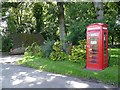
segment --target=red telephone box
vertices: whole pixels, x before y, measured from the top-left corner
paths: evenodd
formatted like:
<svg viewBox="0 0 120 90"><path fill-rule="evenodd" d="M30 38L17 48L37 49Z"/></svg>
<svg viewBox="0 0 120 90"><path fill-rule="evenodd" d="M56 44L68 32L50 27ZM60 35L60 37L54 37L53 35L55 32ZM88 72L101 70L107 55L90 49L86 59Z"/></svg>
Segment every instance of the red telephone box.
<svg viewBox="0 0 120 90"><path fill-rule="evenodd" d="M86 31L87 36L86 51L86 67L87 69L96 70L102 70L107 67L108 67L108 26L106 24L100 23L93 23L95 24L90 24L92 25L87 26L87 33Z"/></svg>

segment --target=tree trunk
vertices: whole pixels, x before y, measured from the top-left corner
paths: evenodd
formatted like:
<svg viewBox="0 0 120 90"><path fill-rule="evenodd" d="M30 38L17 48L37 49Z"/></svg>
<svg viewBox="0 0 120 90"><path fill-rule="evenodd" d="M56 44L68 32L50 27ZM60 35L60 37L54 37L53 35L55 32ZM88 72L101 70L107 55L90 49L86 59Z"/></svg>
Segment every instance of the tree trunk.
<svg viewBox="0 0 120 90"><path fill-rule="evenodd" d="M58 2L57 4L58 8L58 16L59 26L60 38L60 42L61 40L63 50L67 51L66 50L65 39L66 34L65 31L65 27L64 14L64 10L63 3L62 2Z"/></svg>
<svg viewBox="0 0 120 90"><path fill-rule="evenodd" d="M100 0L93 0L94 5L96 10L97 19L99 20L103 20L104 16L103 4L104 3L100 2Z"/></svg>

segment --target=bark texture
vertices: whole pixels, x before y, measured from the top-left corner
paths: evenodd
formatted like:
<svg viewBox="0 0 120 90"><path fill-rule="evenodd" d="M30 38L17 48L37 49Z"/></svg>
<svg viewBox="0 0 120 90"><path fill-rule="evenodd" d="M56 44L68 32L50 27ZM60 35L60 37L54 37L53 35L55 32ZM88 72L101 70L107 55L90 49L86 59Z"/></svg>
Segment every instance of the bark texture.
<svg viewBox="0 0 120 90"><path fill-rule="evenodd" d="M58 16L59 26L60 38L60 42L61 40L63 50L67 51L66 50L65 39L66 35L65 31L65 27L64 14L64 10L63 3L62 2L58 2L57 4L58 8Z"/></svg>
<svg viewBox="0 0 120 90"><path fill-rule="evenodd" d="M93 0L94 5L96 10L97 19L99 20L103 20L104 16L103 4L104 3L100 1L102 0Z"/></svg>

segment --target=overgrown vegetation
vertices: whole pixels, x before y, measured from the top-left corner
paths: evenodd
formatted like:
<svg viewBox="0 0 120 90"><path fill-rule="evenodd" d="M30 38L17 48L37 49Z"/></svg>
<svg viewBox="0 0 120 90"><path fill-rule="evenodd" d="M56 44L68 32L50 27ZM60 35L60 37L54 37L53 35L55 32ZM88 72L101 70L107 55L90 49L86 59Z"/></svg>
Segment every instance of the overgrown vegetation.
<svg viewBox="0 0 120 90"><path fill-rule="evenodd" d="M56 40L51 40L47 39L49 40L44 41L44 45L42 45L42 50L44 58L45 57L49 57L51 52L53 51L53 48L52 47L55 41Z"/></svg>
<svg viewBox="0 0 120 90"><path fill-rule="evenodd" d="M81 64L81 65L85 66L86 53L85 46L85 40L81 40L77 42L79 42L79 45L76 45L72 46L71 55L69 55L69 60L75 62L80 62Z"/></svg>
<svg viewBox="0 0 120 90"><path fill-rule="evenodd" d="M109 49L109 53L111 53L109 61L109 67L104 70L100 71L95 71L85 70L85 48L83 44L75 46L73 46L73 48L71 52L71 55L66 54L65 52L60 49L61 46L59 42L55 42L52 49L54 50L51 52L49 57L40 56L43 55L38 53L43 51L39 51L41 47L38 48L38 45L34 44L27 49L26 50L25 55L23 59L19 61L19 64L34 68L41 70L47 71L55 73L65 74L66 75L75 76L80 78L89 79L95 81L103 81L101 82L117 85L118 81L118 66L117 59L120 59L120 57L116 57L119 56L120 49ZM33 53L29 53L31 54L26 55L26 52L30 52L34 49ZM83 41L79 41L84 43L84 39ZM38 50L39 52L36 51ZM32 47L33 49L31 49ZM29 50L30 48L30 51ZM120 81L119 82L120 84Z"/></svg>
<svg viewBox="0 0 120 90"><path fill-rule="evenodd" d="M96 23L104 23L108 25L109 31L108 40L109 38L109 44L119 44L120 42L119 35L120 37L120 31L119 26L120 26L118 22L120 21L119 18L120 18L119 13L120 6L119 3L113 2L100 2L96 3L92 2L71 2L67 3L59 2L54 3L52 2L2 2L2 16L1 22L3 21L2 20L8 22L6 26L1 27L0 34L3 38L3 41L1 46L3 46L2 51L10 51L11 47L12 47L13 43L9 37L9 35L13 35L13 33L19 34L24 33L31 34L38 33L42 35L46 41L45 40L44 45L40 46L36 43L34 43L26 48L25 52L24 57L19 63L23 65L47 71L64 74L67 75L71 75L89 79L94 79L113 84L117 84L118 80L118 58L120 59L117 49L110 49L109 52L109 66L108 68L104 70L99 72L89 71L84 69L85 67L86 54L85 46L86 32L86 28L89 24ZM32 37L24 41L27 42L32 41ZM69 48L68 42L69 43L71 43L71 47ZM67 49L71 49L69 50L67 52ZM104 10L104 14L102 13ZM6 36L5 38L3 37Z"/></svg>
<svg viewBox="0 0 120 90"><path fill-rule="evenodd" d="M23 55L28 56L36 56L43 57L43 53L41 47L42 46L39 46L36 42L34 43L30 46L27 47L25 51L25 54Z"/></svg>
<svg viewBox="0 0 120 90"><path fill-rule="evenodd" d="M50 55L50 59L56 61L57 60L58 61L62 61L67 59L67 54L62 50L62 46L58 40L57 42L55 42L53 46L53 50Z"/></svg>
<svg viewBox="0 0 120 90"><path fill-rule="evenodd" d="M1 45L3 53L4 52L9 52L12 47L13 46L11 37L9 36L4 36L3 38L2 36L1 42L2 40L2 45Z"/></svg>
<svg viewBox="0 0 120 90"><path fill-rule="evenodd" d="M74 2L64 3L60 2L59 4L57 3L49 2L51 3L41 2L2 2L2 15L3 21L1 22L7 22L7 24L6 26L0 30L2 36L4 33L5 35L9 33L11 35L14 33L25 33L30 34L37 33L41 33L45 39L46 41L48 37L51 40L62 40L61 42L67 41L68 42L72 43L73 45L77 45L79 40L85 39L86 37L85 38L86 27L90 24L99 22L100 23L104 23L108 25L109 31L109 36L108 34L109 40L109 44L118 44L120 41L119 37L120 31L119 26L120 26L118 22L119 22L119 17L120 19L119 12L120 7L119 3L115 2L103 2L98 3L98 6L104 6L100 10L104 11L104 18L103 20L99 20L96 18L100 16L96 14L99 9L97 11L95 5L91 2L78 2L80 3ZM60 4L60 8L59 6ZM61 24L60 22L61 20ZM61 29L60 27L61 25Z"/></svg>
<svg viewBox="0 0 120 90"><path fill-rule="evenodd" d="M109 66L119 65L120 53L119 54L120 50L120 49L113 48L109 48Z"/></svg>

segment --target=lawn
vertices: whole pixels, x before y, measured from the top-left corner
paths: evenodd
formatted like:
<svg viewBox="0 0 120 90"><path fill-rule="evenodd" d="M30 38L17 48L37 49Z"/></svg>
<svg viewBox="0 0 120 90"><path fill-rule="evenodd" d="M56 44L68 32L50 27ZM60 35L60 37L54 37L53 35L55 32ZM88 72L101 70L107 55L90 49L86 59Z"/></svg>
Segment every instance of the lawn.
<svg viewBox="0 0 120 90"><path fill-rule="evenodd" d="M118 83L118 59L120 59L120 52L119 54L120 50L120 49L113 49L109 50L110 55L111 55L109 63L110 63L109 67L104 70L100 71L96 71L86 70L85 67L84 67L78 63L74 63L67 60L63 61L53 61L46 58L42 58L33 56L29 56L25 57L21 60L18 63L22 65L30 67L41 70L50 72L62 74L72 76L86 80L89 80L97 82L101 82L109 84L117 85ZM120 85L120 80L119 83ZM113 61L113 65L112 63Z"/></svg>

